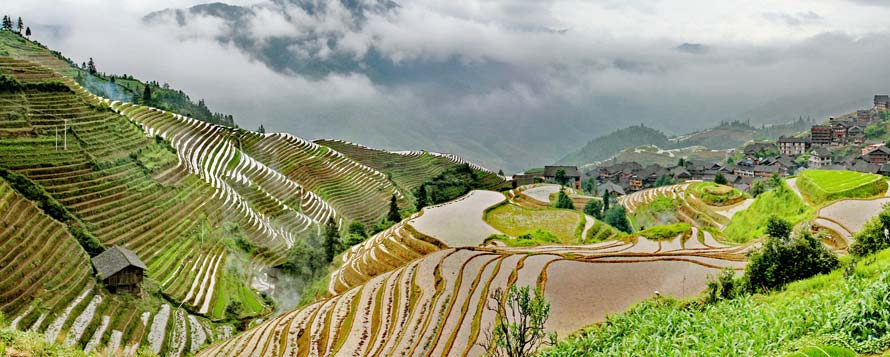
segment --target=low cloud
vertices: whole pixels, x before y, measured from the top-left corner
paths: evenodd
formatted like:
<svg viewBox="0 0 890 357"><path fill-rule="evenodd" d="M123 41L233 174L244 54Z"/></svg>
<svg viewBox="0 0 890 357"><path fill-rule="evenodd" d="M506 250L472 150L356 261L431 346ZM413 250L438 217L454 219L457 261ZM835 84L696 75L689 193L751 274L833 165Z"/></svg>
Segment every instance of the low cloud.
<svg viewBox="0 0 890 357"><path fill-rule="evenodd" d="M495 169L518 170L551 162L596 136L627 125L641 123L677 134L730 119L751 119L754 123L790 120L800 115L817 117L866 105L870 93L890 91L884 80L890 73L883 59L890 55L890 34L884 20L890 10L831 2L753 0L735 3L688 0L669 2L654 0L620 1L455 1L423 0L395 3L375 1L248 1L218 11L243 11L230 18L216 12L164 11L151 21L141 21L146 14L173 6L191 6L201 2L153 4L93 0L85 2L56 1L14 4L7 11L35 25L56 25L56 34L36 32L34 37L79 62L94 56L101 71L132 74L143 79L169 83L196 98L205 98L213 110L235 114L237 123L252 130L262 123L269 130L286 131L308 138L334 137L392 149L424 149L457 153Z"/></svg>

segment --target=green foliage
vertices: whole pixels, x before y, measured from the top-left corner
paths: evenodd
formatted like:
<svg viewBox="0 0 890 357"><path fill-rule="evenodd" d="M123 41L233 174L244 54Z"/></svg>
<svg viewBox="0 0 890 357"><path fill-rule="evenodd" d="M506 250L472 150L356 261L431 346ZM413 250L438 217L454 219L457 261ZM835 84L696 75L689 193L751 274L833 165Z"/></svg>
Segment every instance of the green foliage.
<svg viewBox="0 0 890 357"><path fill-rule="evenodd" d="M620 205L615 205L615 206L606 210L604 216L605 216L604 220L606 223L622 232L629 233L632 231L629 221L626 216L626 211L624 207Z"/></svg>
<svg viewBox="0 0 890 357"><path fill-rule="evenodd" d="M793 225L811 219L815 214L814 210L803 202L799 196L781 182L778 188L764 193L758 196L749 208L736 213L723 232L726 237L735 242L746 242L752 239L761 237L766 234L766 228L769 216L775 216L787 220Z"/></svg>
<svg viewBox="0 0 890 357"><path fill-rule="evenodd" d="M427 191L427 204L437 204L447 202L466 194L472 190L488 187L484 180L485 176L472 169L469 164L462 164L451 167L435 177L426 181L423 185Z"/></svg>
<svg viewBox="0 0 890 357"><path fill-rule="evenodd" d="M323 248L327 262L333 261L333 258L342 251L342 247L340 239L339 227L333 217L331 217L325 226L324 231L324 235Z"/></svg>
<svg viewBox="0 0 890 357"><path fill-rule="evenodd" d="M241 302L237 301L230 301L226 307L225 312L226 319L231 321L238 320L241 315L243 310L243 306Z"/></svg>
<svg viewBox="0 0 890 357"><path fill-rule="evenodd" d="M641 236L653 240L673 239L680 235L691 231L691 226L687 223L677 223L675 224L650 227L637 233Z"/></svg>
<svg viewBox="0 0 890 357"><path fill-rule="evenodd" d="M401 214L400 214L396 196L395 194L392 194L390 202L389 209L387 216L387 220L393 222L397 222L401 221Z"/></svg>
<svg viewBox="0 0 890 357"><path fill-rule="evenodd" d="M827 345L811 345L789 354L784 357L854 357L858 356L855 352L847 348Z"/></svg>
<svg viewBox="0 0 890 357"><path fill-rule="evenodd" d="M691 184L687 189L697 197L709 205L716 206L723 206L735 204L747 198L747 195L740 191L732 187L721 184L708 182L700 182Z"/></svg>
<svg viewBox="0 0 890 357"><path fill-rule="evenodd" d="M864 130L865 137L868 139L875 139L882 138L886 133L886 126L882 123L874 123L867 126Z"/></svg>
<svg viewBox="0 0 890 357"><path fill-rule="evenodd" d="M310 281L317 277L327 266L329 262L326 258L325 251L319 247L318 237L314 231L311 231L305 239L296 239L292 247L288 251L287 260L279 267L286 273L305 281Z"/></svg>
<svg viewBox="0 0 890 357"><path fill-rule="evenodd" d="M827 273L839 266L839 261L836 255L805 229L804 230L791 239L781 238L770 236L762 248L750 256L744 278L745 289L751 292L760 292L780 288L791 282L811 277L815 275ZM782 224L777 224L775 234L781 234L784 230Z"/></svg>
<svg viewBox="0 0 890 357"><path fill-rule="evenodd" d="M599 200L595 199L590 199L585 205L583 212L588 215L598 218L598 219L602 217L603 213L603 202Z"/></svg>
<svg viewBox="0 0 890 357"><path fill-rule="evenodd" d="M610 209L611 201L611 196L609 191L605 189L602 195L603 209L604 213Z"/></svg>
<svg viewBox="0 0 890 357"><path fill-rule="evenodd" d="M64 224L72 235L90 256L95 256L106 250L101 243L86 227L84 223L48 193L44 189L41 185L29 179L25 176L7 169L0 167L0 178L4 179L18 192L27 199L37 204L47 215Z"/></svg>
<svg viewBox="0 0 890 357"><path fill-rule="evenodd" d="M16 92L28 90L47 92L72 92L70 88L64 83L56 80L52 80L37 82L29 82L23 83L12 77L4 74L0 74L0 92Z"/></svg>
<svg viewBox="0 0 890 357"><path fill-rule="evenodd" d="M554 178L556 182L562 186L566 185L568 181L568 177L566 175L566 171L563 169L558 169L555 173Z"/></svg>
<svg viewBox="0 0 890 357"><path fill-rule="evenodd" d="M890 227L890 205L885 204L882 210L877 216L870 219L858 233L854 237L854 242L849 249L850 253L856 256L864 256L886 248L890 247L890 237L885 233Z"/></svg>
<svg viewBox="0 0 890 357"><path fill-rule="evenodd" d="M813 203L819 204L845 198L866 198L886 193L888 186L886 180L880 175L838 170L804 170L797 180L797 185L801 192L807 196Z"/></svg>
<svg viewBox="0 0 890 357"><path fill-rule="evenodd" d="M709 280L707 285L706 296L706 301L710 303L716 302L720 300L729 299L733 298L737 292L737 286L735 276L735 272L731 269L725 269L713 280Z"/></svg>
<svg viewBox="0 0 890 357"><path fill-rule="evenodd" d="M425 184L421 184L417 189L414 194L416 198L415 206L417 210L419 210L427 206L429 202L428 194L427 189Z"/></svg>
<svg viewBox="0 0 890 357"><path fill-rule="evenodd" d="M590 195L595 195L597 191L596 184L596 179L592 177L585 179L582 182L582 189L585 194Z"/></svg>
<svg viewBox="0 0 890 357"><path fill-rule="evenodd" d="M550 315L551 307L540 288L536 288L532 296L530 286L519 287L511 284L507 291L497 288L489 297L492 308L495 312L495 321L491 331L486 334L485 348L490 355L497 356L520 357L532 356L543 343L555 343L556 334L547 334L544 330L545 324Z"/></svg>
<svg viewBox="0 0 890 357"><path fill-rule="evenodd" d="M721 173L718 173L715 175L714 182L715 183L719 185L726 185L728 182L725 176Z"/></svg>
<svg viewBox="0 0 890 357"><path fill-rule="evenodd" d="M884 272L874 283L866 286L854 286L855 295L860 298L853 304L849 304L842 309L838 316L839 335L846 341L852 344L856 350L863 353L876 354L884 352L890 345L890 272Z"/></svg>
<svg viewBox="0 0 890 357"><path fill-rule="evenodd" d="M548 231L540 229L536 229L513 238L503 234L494 234L486 238L485 241L498 240L509 246L518 247L528 247L552 244L560 244L561 242L557 236Z"/></svg>
<svg viewBox="0 0 890 357"><path fill-rule="evenodd" d="M657 130L640 125L627 127L589 141L585 146L578 151L567 155L559 161L560 164L581 165L602 160L607 159L624 149L644 145L653 145L663 148L671 148L673 145L665 134Z"/></svg>
<svg viewBox="0 0 890 357"><path fill-rule="evenodd" d="M666 174L661 176L655 181L654 186L655 187L660 187L664 186L673 185L677 183L677 180L674 179L669 175Z"/></svg>
<svg viewBox="0 0 890 357"><path fill-rule="evenodd" d="M789 222L776 216L770 216L767 222L766 234L770 237L780 239L786 239L789 237L793 227Z"/></svg>
<svg viewBox="0 0 890 357"><path fill-rule="evenodd" d="M563 189L558 192L558 197L554 205L555 208L564 209L574 209L574 204L572 200L566 193Z"/></svg>
<svg viewBox="0 0 890 357"><path fill-rule="evenodd" d="M749 191L752 197L756 198L757 197L763 193L767 191L766 183L761 179L754 179L749 188Z"/></svg>

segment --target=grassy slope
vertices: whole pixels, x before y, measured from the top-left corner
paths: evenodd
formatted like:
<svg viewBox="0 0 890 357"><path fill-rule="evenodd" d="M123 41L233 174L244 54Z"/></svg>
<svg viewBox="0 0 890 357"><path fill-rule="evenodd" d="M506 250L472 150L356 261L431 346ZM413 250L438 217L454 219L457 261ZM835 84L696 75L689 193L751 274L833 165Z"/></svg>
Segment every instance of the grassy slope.
<svg viewBox="0 0 890 357"><path fill-rule="evenodd" d="M698 182L690 185L688 189L691 192L707 204L715 206L722 206L731 205L739 202L749 197L744 193L731 187L717 184L712 182Z"/></svg>
<svg viewBox="0 0 890 357"><path fill-rule="evenodd" d="M628 215L635 229L642 227L650 227L654 226L678 223L677 210L680 205L680 201L664 196L660 196L647 204L641 205Z"/></svg>
<svg viewBox="0 0 890 357"><path fill-rule="evenodd" d="M544 230L554 234L561 243L575 243L578 239L578 226L583 221L580 213L571 210L559 209L530 209L511 204L504 204L486 213L486 221L495 228L511 236L518 236L537 229Z"/></svg>
<svg viewBox="0 0 890 357"><path fill-rule="evenodd" d="M838 199L851 198L865 198L880 195L886 192L888 186L886 180L880 175L848 171L824 170L805 170L800 175L797 181L797 185L801 192L812 202L817 205Z"/></svg>
<svg viewBox="0 0 890 357"><path fill-rule="evenodd" d="M723 232L728 239L735 242L746 242L752 239L765 235L766 221L772 214L796 224L813 218L815 213L814 209L805 204L802 199L793 192L783 181L781 188L775 189L758 196L749 208L735 214L729 224Z"/></svg>
<svg viewBox="0 0 890 357"><path fill-rule="evenodd" d="M36 41L30 41L10 31L0 31L0 56L7 56L35 61L49 67L63 75L72 79L81 78L78 82L88 90L99 96L127 102L133 102L134 97L140 101L146 83L137 79L128 79L116 78L115 82L111 82L109 77L99 75L95 76L90 75L56 51L52 51ZM206 106L202 107L182 91L167 87L151 86L155 101L150 105L163 109L192 117L196 119L231 126L235 125L230 117L214 117L212 112ZM100 62L98 70L102 70Z"/></svg>
<svg viewBox="0 0 890 357"><path fill-rule="evenodd" d="M641 303L624 313L610 316L608 323L583 330L542 354L548 356L582 355L589 356L638 355L762 356L790 352L829 341L836 341L837 318L841 311L854 309L862 303L860 299L861 289L878 282L880 274L890 268L890 250L885 250L868 259L858 263L855 270L855 278L845 279L841 268L827 275L821 275L791 284L783 292L742 297L702 306L697 300L681 301L670 299L652 299Z"/></svg>

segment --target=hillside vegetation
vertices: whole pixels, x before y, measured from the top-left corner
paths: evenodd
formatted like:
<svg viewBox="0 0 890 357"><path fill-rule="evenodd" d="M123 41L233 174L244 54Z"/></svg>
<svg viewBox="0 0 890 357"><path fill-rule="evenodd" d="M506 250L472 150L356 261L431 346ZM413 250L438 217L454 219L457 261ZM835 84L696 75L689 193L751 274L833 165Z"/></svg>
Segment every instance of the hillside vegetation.
<svg viewBox="0 0 890 357"><path fill-rule="evenodd" d="M802 194L812 202L818 205L835 200L847 198L866 198L884 194L888 188L887 180L881 175L847 171L825 170L804 170L797 179L796 183Z"/></svg>
<svg viewBox="0 0 890 357"><path fill-rule="evenodd" d="M852 263L855 267L845 277L844 268L788 285L783 291L766 295L749 295L704 305L698 300L679 300L668 298L651 299L637 305L625 313L613 315L607 323L587 329L544 352L544 356L582 355L587 356L644 355L710 355L733 356L775 355L829 345L830 350L845 351L837 346L849 347L863 353L880 353L890 347L890 331L885 326L890 286L890 251L884 250L871 259ZM851 355L848 351L836 356Z"/></svg>
<svg viewBox="0 0 890 357"><path fill-rule="evenodd" d="M660 131L640 125L641 126L632 126L617 130L611 133L594 139L585 144L582 148L575 152L569 154L558 161L559 164L574 165L580 166L585 164L607 159L624 149L644 145L652 145L664 148L670 148L671 144L666 135Z"/></svg>
<svg viewBox="0 0 890 357"><path fill-rule="evenodd" d="M813 219L816 211L809 206L793 191L792 191L783 180L780 186L757 197L750 207L740 212L736 213L723 232L728 239L735 242L746 242L752 239L761 237L765 234L766 222L770 216L776 216L795 224Z"/></svg>

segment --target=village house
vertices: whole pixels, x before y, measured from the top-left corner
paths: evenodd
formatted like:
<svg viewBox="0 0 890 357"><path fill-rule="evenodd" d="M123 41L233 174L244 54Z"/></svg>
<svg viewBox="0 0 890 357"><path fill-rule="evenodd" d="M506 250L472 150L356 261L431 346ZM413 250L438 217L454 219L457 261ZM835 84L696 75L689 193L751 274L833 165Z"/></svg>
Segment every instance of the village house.
<svg viewBox="0 0 890 357"><path fill-rule="evenodd" d="M863 156L880 147L885 146L885 144L883 143L879 143L875 144L871 144L866 146L862 148L861 153Z"/></svg>
<svg viewBox="0 0 890 357"><path fill-rule="evenodd" d="M113 293L123 293L140 294L144 273L148 268L138 257L133 251L119 246L113 246L102 253L92 258L93 265L108 290Z"/></svg>
<svg viewBox="0 0 890 357"><path fill-rule="evenodd" d="M779 152L784 155L791 156L796 156L805 153L810 146L810 142L809 138L786 137L782 136L777 140Z"/></svg>
<svg viewBox="0 0 890 357"><path fill-rule="evenodd" d="M831 159L832 159L830 151L824 147L816 147L810 151L810 156L808 164L810 168L814 168L816 169L823 168L828 166L832 163Z"/></svg>
<svg viewBox="0 0 890 357"><path fill-rule="evenodd" d="M856 115L858 121L863 122L870 122L873 118L873 111L871 110L857 110Z"/></svg>
<svg viewBox="0 0 890 357"><path fill-rule="evenodd" d="M625 191L622 187L615 183L610 181L605 181L607 182L601 184L597 186L597 195L602 196L605 192L609 192L611 196L618 196L625 195Z"/></svg>
<svg viewBox="0 0 890 357"><path fill-rule="evenodd" d="M538 176L530 174L517 174L513 176L513 180L516 184L517 188L519 186L533 184L541 181Z"/></svg>
<svg viewBox="0 0 890 357"><path fill-rule="evenodd" d="M832 117L830 120L831 121L832 135L832 142L840 144L845 144L847 140L847 134L848 127L846 123L839 121Z"/></svg>
<svg viewBox="0 0 890 357"><path fill-rule="evenodd" d="M810 139L811 145L822 145L820 146L829 145L832 143L833 134L833 130L831 126L820 125L816 125L811 127L811 132Z"/></svg>
<svg viewBox="0 0 890 357"><path fill-rule="evenodd" d="M564 172L565 176L568 180L566 184L577 189L580 189L581 174L577 166L545 166L544 170L543 179L546 181L555 181L558 172L561 170Z"/></svg>
<svg viewBox="0 0 890 357"><path fill-rule="evenodd" d="M874 98L874 106L876 109L883 110L890 109L890 96L886 95L875 95Z"/></svg>
<svg viewBox="0 0 890 357"><path fill-rule="evenodd" d="M885 146L881 146L876 149L863 156L864 159L870 163L876 165L881 165L887 163L890 159L890 148Z"/></svg>

